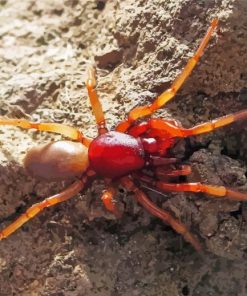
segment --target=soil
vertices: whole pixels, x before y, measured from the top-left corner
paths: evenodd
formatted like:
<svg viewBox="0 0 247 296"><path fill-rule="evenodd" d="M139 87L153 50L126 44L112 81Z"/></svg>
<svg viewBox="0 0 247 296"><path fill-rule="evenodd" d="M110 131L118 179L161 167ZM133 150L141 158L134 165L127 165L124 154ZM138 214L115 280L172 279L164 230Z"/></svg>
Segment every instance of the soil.
<svg viewBox="0 0 247 296"><path fill-rule="evenodd" d="M0 0L0 63L1 67L0 80L0 116L29 119L33 121L56 122L75 126L89 136L95 137L96 129L84 85L86 67L90 63L97 63L98 90L109 127L112 128L135 106L150 102L170 85L192 55L206 31L213 17L218 16L220 23L198 65L177 96L156 114L165 118L174 118L187 127L247 108L247 0L202 1L192 0L135 0L113 1L79 0L34 1ZM159 193L143 188L157 204L168 210L187 225L203 244L204 254L199 254L168 226L150 215L134 201L132 194L120 188L117 197L124 201L125 209L122 219L117 220L103 208L100 198L104 185L99 179L89 189L67 202L46 210L5 240L0 242L0 295L90 296L95 295L109 296L146 295L150 296L205 295L247 296L246 276L247 272L246 254L247 250L247 208L245 203L215 199L202 194L182 193ZM194 171L186 180L226 186L243 192L247 191L246 169L247 124L243 121L204 136L196 137L178 142L172 152L192 165ZM2 229L34 203L60 191L70 182L47 183L28 176L21 164L26 151L33 146L62 138L58 135L22 130L17 128L3 127L0 132L0 220Z"/></svg>

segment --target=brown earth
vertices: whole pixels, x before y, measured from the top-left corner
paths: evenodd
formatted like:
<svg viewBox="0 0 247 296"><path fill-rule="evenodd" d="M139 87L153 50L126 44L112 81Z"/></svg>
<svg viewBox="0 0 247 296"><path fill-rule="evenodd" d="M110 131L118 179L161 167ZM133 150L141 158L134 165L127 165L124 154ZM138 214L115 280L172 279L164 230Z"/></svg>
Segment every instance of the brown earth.
<svg viewBox="0 0 247 296"><path fill-rule="evenodd" d="M220 24L198 66L174 100L157 113L166 118L175 118L185 126L191 126L247 107L247 0L187 1L147 0L101 1L85 0L27 1L0 0L0 61L1 65L0 82L0 115L37 121L52 121L72 125L79 128L89 136L96 136L96 129L84 86L85 72L88 63L96 61L98 66L98 92L101 98L109 127L113 128L133 106L149 102L167 88L194 52L213 17L219 16ZM125 201L126 209L122 219L118 221L103 209L99 198L104 185L100 181L94 183L92 187L68 202L46 210L0 244L0 295L59 295L147 296L206 295L242 296L247 295L246 277L247 273L246 255L247 247L247 206L243 203L212 199L201 194L182 193L160 194L147 191L154 201L177 216L198 236L206 252L201 256L169 227L148 214L133 201L131 193L119 189L119 197ZM63 189L69 182L47 183L35 180L27 175L22 166L22 160L28 148L60 138L56 135L5 127L0 130L0 217L1 227L7 225L32 204ZM242 191L247 191L246 171L247 131L246 122L241 122L211 134L180 142L174 149L174 153L181 156L193 165L193 173L187 180L223 185Z"/></svg>

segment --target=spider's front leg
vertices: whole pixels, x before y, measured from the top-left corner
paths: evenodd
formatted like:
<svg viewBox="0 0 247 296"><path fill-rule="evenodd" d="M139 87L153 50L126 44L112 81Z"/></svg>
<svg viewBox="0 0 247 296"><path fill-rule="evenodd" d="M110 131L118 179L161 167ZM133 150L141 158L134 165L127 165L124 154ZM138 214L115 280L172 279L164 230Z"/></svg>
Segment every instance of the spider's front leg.
<svg viewBox="0 0 247 296"><path fill-rule="evenodd" d="M175 79L170 88L163 92L152 104L145 106L137 107L130 111L127 118L123 121L118 124L115 130L121 132L126 132L133 123L138 119L145 116L149 116L162 107L175 96L177 92L189 76L196 65L204 50L212 34L218 23L218 18L214 18L206 34L200 44L196 52L190 60L189 60L179 76Z"/></svg>
<svg viewBox="0 0 247 296"><path fill-rule="evenodd" d="M199 182L191 183L171 183L160 181L153 180L153 179L143 174L138 174L137 176L138 180L140 180L151 185L151 186L155 188L163 191L174 192L200 192L205 193L209 195L213 198L226 198L230 200L241 201L247 201L247 194L241 192L235 191L224 186L211 185L205 184Z"/></svg>
<svg viewBox="0 0 247 296"><path fill-rule="evenodd" d="M231 114L226 115L204 123L195 126L191 128L185 128L181 126L174 120L173 121L169 120L158 119L154 118L133 126L128 132L131 136L138 137L143 135L147 135L150 137L154 137L162 139L163 138L169 139L178 138L185 138L191 136L199 135L201 134L208 133L222 127L233 123L239 121L247 119L247 109Z"/></svg>
<svg viewBox="0 0 247 296"><path fill-rule="evenodd" d="M231 114L226 115L221 117L195 126L191 128L186 128L178 126L169 121L164 120L160 119L150 119L148 122L148 127L152 130L157 131L157 136L159 133L162 138L164 132L172 138L183 138L191 136L198 135L210 132L222 127L238 121L247 119L247 110L243 110L238 112Z"/></svg>
<svg viewBox="0 0 247 296"><path fill-rule="evenodd" d="M87 88L88 94L92 108L96 121L99 135L102 134L106 133L108 130L106 126L106 124L103 110L98 95L96 91L96 71L94 67L90 65L87 70L87 77L85 82Z"/></svg>
<svg viewBox="0 0 247 296"><path fill-rule="evenodd" d="M232 190L223 186L210 185L204 184L198 182L194 183L182 183L176 184L172 183L168 183L157 181L159 182L155 182L155 187L156 187L161 190L165 191L178 192L202 192L208 194L213 198L226 198L230 200L241 201L247 201L247 194L245 193L240 192Z"/></svg>

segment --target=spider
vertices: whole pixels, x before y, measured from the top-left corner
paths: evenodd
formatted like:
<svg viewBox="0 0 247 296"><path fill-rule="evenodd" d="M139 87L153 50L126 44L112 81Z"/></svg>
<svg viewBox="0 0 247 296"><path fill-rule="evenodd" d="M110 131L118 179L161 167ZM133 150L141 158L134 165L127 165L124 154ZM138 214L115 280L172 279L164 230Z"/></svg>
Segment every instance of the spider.
<svg viewBox="0 0 247 296"><path fill-rule="evenodd" d="M174 120L167 120L150 117L155 111L162 107L175 96L196 65L218 23L218 19L214 18L210 25L196 52L179 75L172 84L170 88L166 90L150 104L132 109L125 120L117 124L114 131L108 131L100 102L96 90L96 76L94 66L89 66L87 73L86 85L90 101L97 125L98 133L97 137L93 139L84 136L78 129L61 124L53 123L35 123L22 119L16 119L0 118L0 125L8 125L20 127L24 129L35 129L41 131L58 133L75 141L58 141L32 148L27 153L24 159L24 166L31 175L40 177L49 180L64 180L70 178L76 179L70 186L61 192L33 205L15 221L0 232L0 240L7 237L28 221L46 208L69 199L77 194L99 176L104 179L106 188L101 197L105 207L117 217L119 217L119 210L114 201L114 195L117 189L116 182L134 194L135 199L149 212L167 223L197 250L201 251L201 245L197 238L188 230L186 226L167 211L156 206L153 202L138 186L139 181L159 191L203 192L217 198L227 198L232 200L247 201L247 194L231 190L223 186L210 185L199 183L175 183L169 180L177 176L185 176L191 173L191 167L180 163L178 159L170 156L169 151L177 138L184 138L209 132L236 121L247 119L247 109L234 114L230 114L208 122L197 125L191 128L184 128ZM154 177L152 178L144 172L147 168L152 169Z"/></svg>

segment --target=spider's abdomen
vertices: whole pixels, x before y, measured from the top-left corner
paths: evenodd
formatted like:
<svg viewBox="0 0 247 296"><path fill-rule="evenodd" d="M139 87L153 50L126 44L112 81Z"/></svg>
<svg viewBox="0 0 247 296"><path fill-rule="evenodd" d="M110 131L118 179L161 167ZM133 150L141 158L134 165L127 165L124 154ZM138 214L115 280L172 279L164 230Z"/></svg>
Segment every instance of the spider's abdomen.
<svg viewBox="0 0 247 296"><path fill-rule="evenodd" d="M88 159L88 148L81 144L82 143L67 141L58 141L56 142L52 142L47 144L34 147L28 151L24 160L24 165L27 170L31 175L45 179L49 181L53 181L64 180L71 178L79 177L85 172L88 167L89 162Z"/></svg>
<svg viewBox="0 0 247 296"><path fill-rule="evenodd" d="M116 178L127 174L135 170L142 168L145 164L143 147L141 141L129 135L122 133L113 131L105 134L101 135L94 140L91 144L89 148L89 160L90 164L95 171L103 177Z"/></svg>

